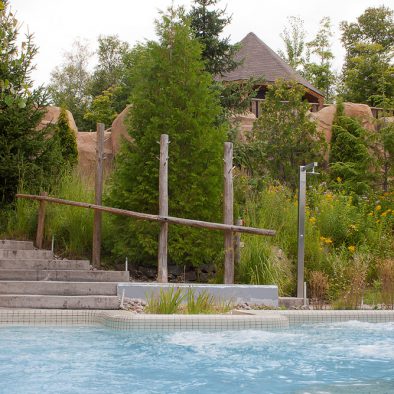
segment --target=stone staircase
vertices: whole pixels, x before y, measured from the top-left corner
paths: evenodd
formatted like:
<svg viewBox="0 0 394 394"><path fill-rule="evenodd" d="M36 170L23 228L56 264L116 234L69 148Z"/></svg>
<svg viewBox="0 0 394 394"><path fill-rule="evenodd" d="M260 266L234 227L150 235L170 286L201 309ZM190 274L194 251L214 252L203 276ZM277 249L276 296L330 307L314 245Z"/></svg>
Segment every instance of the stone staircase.
<svg viewBox="0 0 394 394"><path fill-rule="evenodd" d="M41 250L35 249L32 242L28 241L0 240L0 308L78 309L119 309L119 300L117 296L117 282L129 282L129 273L125 271L106 271L92 270L88 260L56 260L52 252L48 250Z"/></svg>

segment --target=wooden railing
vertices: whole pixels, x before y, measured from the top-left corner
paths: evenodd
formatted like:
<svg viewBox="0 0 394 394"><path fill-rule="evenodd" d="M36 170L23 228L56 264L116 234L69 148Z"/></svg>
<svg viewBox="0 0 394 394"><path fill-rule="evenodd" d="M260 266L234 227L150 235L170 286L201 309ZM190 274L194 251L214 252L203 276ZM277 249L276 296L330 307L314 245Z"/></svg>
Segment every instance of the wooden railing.
<svg viewBox="0 0 394 394"><path fill-rule="evenodd" d="M232 159L232 143L225 142L224 169L224 223L218 223L168 216L168 136L162 134L160 144L159 198L160 215L149 214L104 206L96 202L102 199L97 197L97 189L101 194L102 187L97 187L97 183L102 183L102 177L98 176L96 180L96 200L95 204L50 197L44 191L41 195L17 194L17 198L36 200L40 202L38 213L38 220L36 238L36 247L41 248L43 244L45 221L45 209L46 203L53 203L94 210L93 242L92 263L96 267L100 262L101 236L101 212L107 212L112 214L161 223L158 251L158 281L167 283L168 277L167 269L168 239L168 225L172 224L223 231L224 235L225 258L224 265L224 282L229 284L234 282L234 233L244 233L267 236L275 236L274 230L256 228L239 225L233 225L233 189L232 172L233 168ZM98 173L102 172L102 160L97 160ZM97 149L98 155L100 155L100 149Z"/></svg>

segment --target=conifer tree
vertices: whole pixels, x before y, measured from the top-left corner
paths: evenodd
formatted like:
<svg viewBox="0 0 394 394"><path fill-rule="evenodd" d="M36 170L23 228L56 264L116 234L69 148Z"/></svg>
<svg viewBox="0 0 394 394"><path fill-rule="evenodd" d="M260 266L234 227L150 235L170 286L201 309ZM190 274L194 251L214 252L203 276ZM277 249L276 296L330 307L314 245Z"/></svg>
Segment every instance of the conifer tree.
<svg viewBox="0 0 394 394"><path fill-rule="evenodd" d="M125 143L117 160L108 201L112 206L154 214L158 214L158 198L159 146L160 134L169 134L169 215L212 221L221 220L222 159L225 130L217 125L218 116L221 111L217 95L211 87L211 76L205 71L201 58L201 45L193 37L183 10L170 8L155 24L159 42L151 41L137 47L133 53L133 63L131 79L133 86L129 119L129 133L134 141ZM169 258L172 263L196 265L213 261L219 252L221 244L221 234L178 226L169 226ZM159 226L148 222L134 222L127 218L117 217L115 221L116 236L114 253L128 257L139 263L156 263L158 234Z"/></svg>
<svg viewBox="0 0 394 394"><path fill-rule="evenodd" d="M208 8L217 4L218 0L194 0L194 4L189 14L191 21L191 27L195 36L203 46L202 57L205 62L205 69L213 75L221 75L227 72L231 71L237 67L239 63L234 60L234 56L238 46L230 45L229 38L221 38L220 35L225 27L230 23L231 17L226 16L226 10L213 10Z"/></svg>
<svg viewBox="0 0 394 394"><path fill-rule="evenodd" d="M56 173L57 177L62 164L57 141L48 137L48 128L38 131L37 127L43 117L47 100L43 89L33 89L30 75L33 68L33 59L37 52L37 48L34 44L32 35L28 34L18 47L18 22L9 7L8 1L0 1L0 53L1 57L0 68L0 207L4 207L13 202L19 185L23 182L23 187L32 191L38 191L39 187L47 188Z"/></svg>
<svg viewBox="0 0 394 394"><path fill-rule="evenodd" d="M365 194L370 190L373 179L374 178L370 170L372 163L372 157L368 150L368 138L367 133L356 119L344 115L344 110L343 103L339 102L337 105L337 113L332 128L331 145L329 163L330 161L330 174L333 185L344 189L349 192L353 192L359 195Z"/></svg>
<svg viewBox="0 0 394 394"><path fill-rule="evenodd" d="M76 137L73 131L70 127L67 116L66 110L62 107L57 124L56 137L58 138L63 159L67 163L72 167L76 165L78 160L78 153L77 146Z"/></svg>

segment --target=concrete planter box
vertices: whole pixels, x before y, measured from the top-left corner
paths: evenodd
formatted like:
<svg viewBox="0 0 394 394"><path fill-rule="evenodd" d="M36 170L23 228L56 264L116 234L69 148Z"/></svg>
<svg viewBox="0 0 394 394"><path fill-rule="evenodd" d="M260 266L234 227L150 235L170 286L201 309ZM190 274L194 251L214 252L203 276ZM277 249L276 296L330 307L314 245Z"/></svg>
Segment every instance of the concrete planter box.
<svg viewBox="0 0 394 394"><path fill-rule="evenodd" d="M171 283L165 284L152 282L148 283L140 282L135 282L131 283L118 283L118 296L121 298L124 290L124 296L128 298L136 298L145 300L152 295L159 295L161 289L165 291L171 288L177 289L179 288L184 289L184 293L187 293L188 289L193 289L196 295L204 291L208 293L220 302L226 301L230 301L235 304L249 303L250 304L263 305L271 307L278 307L278 287L274 285L241 285L237 284L233 285L211 284Z"/></svg>

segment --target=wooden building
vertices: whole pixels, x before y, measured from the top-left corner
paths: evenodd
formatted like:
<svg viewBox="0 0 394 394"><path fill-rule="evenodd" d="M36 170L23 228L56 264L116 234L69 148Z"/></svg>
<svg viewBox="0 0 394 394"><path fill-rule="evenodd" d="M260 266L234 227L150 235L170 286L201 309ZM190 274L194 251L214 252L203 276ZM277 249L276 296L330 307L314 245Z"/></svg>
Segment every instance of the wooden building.
<svg viewBox="0 0 394 394"><path fill-rule="evenodd" d="M234 58L242 63L236 69L217 78L224 82L233 82L237 81L241 82L249 79L263 77L265 82L257 87L258 91L254 101L252 111L258 117L258 101L264 99L267 89L267 85L274 83L277 79L281 78L285 80L295 80L304 86L306 90L305 98L311 105L311 110L316 111L323 108L324 96L322 92L317 89L310 83L293 69L277 54L253 33L251 32L239 42L240 47Z"/></svg>

